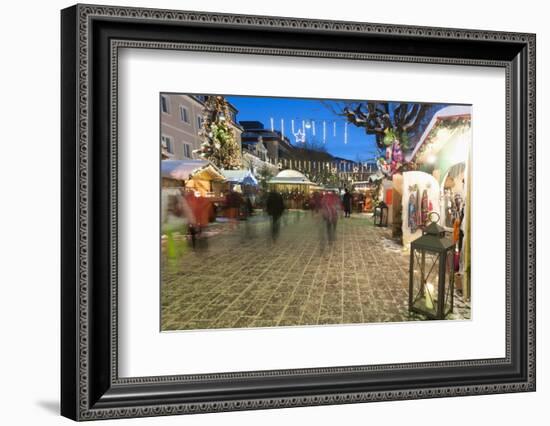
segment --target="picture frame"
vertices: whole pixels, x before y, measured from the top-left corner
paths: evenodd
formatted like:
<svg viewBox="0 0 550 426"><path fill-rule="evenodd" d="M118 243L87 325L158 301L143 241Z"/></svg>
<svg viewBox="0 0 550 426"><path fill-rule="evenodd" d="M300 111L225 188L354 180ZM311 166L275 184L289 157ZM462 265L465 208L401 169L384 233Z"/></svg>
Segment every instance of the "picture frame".
<svg viewBox="0 0 550 426"><path fill-rule="evenodd" d="M536 38L533 34L302 19L87 5L79 4L61 11L62 92L61 147L62 174L61 357L61 414L74 420L86 420L258 409L535 391L536 380L535 351L535 56ZM118 229L117 120L117 89L121 77L117 73L117 56L119 47L176 50L193 46L200 52L208 51L286 56L292 51L301 57L494 67L505 69L506 80L506 310L506 356L502 358L367 365L330 365L318 368L119 378L117 294Z"/></svg>

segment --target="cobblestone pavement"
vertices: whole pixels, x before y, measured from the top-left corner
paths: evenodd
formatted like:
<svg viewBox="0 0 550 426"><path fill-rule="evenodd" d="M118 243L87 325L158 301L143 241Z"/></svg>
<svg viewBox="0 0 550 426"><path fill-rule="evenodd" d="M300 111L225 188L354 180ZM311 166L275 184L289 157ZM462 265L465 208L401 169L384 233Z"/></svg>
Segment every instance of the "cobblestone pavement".
<svg viewBox="0 0 550 426"><path fill-rule="evenodd" d="M425 318L408 312L408 256L390 239L390 229L374 227L370 218L360 215L340 219L337 228L337 239L331 247L322 240L323 224L309 212L288 212L282 220L280 237L274 244L269 237L269 221L263 216L256 216L250 221L240 222L234 230L227 229L206 239L208 246L196 251L188 249L177 260L163 261L161 298L162 331L175 330L337 324L421 320ZM454 311L448 319L470 319L470 306L456 293Z"/></svg>

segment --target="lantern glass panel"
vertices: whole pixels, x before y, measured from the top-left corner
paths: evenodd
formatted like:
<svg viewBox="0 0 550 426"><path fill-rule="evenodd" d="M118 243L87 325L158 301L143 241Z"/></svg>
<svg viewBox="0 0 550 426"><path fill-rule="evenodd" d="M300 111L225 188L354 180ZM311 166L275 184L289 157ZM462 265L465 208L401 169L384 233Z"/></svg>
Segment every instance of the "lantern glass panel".
<svg viewBox="0 0 550 426"><path fill-rule="evenodd" d="M417 309L435 316L437 312L439 293L439 287L440 255L439 253L421 249L414 249L413 258L414 265L413 272L412 301L412 306Z"/></svg>

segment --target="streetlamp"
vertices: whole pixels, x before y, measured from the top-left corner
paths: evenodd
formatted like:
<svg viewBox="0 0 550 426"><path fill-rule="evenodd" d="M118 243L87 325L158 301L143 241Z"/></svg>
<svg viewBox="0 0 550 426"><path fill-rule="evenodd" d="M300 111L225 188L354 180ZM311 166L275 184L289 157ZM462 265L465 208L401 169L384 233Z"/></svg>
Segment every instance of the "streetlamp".
<svg viewBox="0 0 550 426"><path fill-rule="evenodd" d="M374 211L374 225L376 226L383 227L387 227L388 223L388 206L382 201L376 205Z"/></svg>
<svg viewBox="0 0 550 426"><path fill-rule="evenodd" d="M440 216L433 211L430 215L431 222L423 231L423 235L411 243L409 279L409 311L420 313L431 319L443 319L453 311L454 281L454 243L449 239L445 237L445 230L437 224ZM438 219L434 222L431 218L432 215L437 215Z"/></svg>

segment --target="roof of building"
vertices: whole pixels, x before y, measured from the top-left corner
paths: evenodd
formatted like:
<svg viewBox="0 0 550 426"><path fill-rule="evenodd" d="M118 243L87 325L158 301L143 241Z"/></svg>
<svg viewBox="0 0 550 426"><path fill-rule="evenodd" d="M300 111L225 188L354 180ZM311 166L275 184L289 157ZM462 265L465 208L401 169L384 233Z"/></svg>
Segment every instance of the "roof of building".
<svg viewBox="0 0 550 426"><path fill-rule="evenodd" d="M305 184L309 185L314 184L307 177L300 172L292 169L288 169L280 172L274 177L268 181L269 183L276 184Z"/></svg>
<svg viewBox="0 0 550 426"><path fill-rule="evenodd" d="M161 160L161 176L165 178L180 180L187 180L200 173L205 172L213 180L225 180L225 177L219 169L207 160Z"/></svg>
<svg viewBox="0 0 550 426"><path fill-rule="evenodd" d="M253 175L250 170L221 170L222 173L227 181L231 183L242 184L247 185L258 186L258 181Z"/></svg>
<svg viewBox="0 0 550 426"><path fill-rule="evenodd" d="M244 120L246 121L239 121L239 123L243 128L247 130L252 129L257 130L264 129L264 125L262 122L258 121L248 121Z"/></svg>
<svg viewBox="0 0 550 426"><path fill-rule="evenodd" d="M450 120L455 119L459 117L466 116L471 116L471 112L472 110L471 106L463 105L453 105L441 109L436 112L429 123L426 127L414 149L406 158L407 161L411 161L415 156L418 151L430 134L433 131L437 128L439 123L444 120Z"/></svg>
<svg viewBox="0 0 550 426"><path fill-rule="evenodd" d="M296 170L289 169L285 169L278 173L276 177L279 178L283 177L286 178L298 178L307 179L302 173Z"/></svg>
<svg viewBox="0 0 550 426"><path fill-rule="evenodd" d="M241 140L247 140L251 142L256 142L260 137L265 140L280 140L281 138L280 133L274 131L262 129L260 130L254 130L246 129L241 135Z"/></svg>

